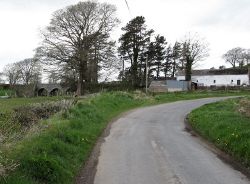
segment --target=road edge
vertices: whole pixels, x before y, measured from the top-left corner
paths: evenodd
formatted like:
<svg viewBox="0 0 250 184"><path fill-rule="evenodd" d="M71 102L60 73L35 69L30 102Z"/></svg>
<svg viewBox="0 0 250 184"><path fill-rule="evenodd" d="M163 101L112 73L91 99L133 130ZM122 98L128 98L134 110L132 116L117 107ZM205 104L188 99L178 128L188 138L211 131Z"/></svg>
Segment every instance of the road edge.
<svg viewBox="0 0 250 184"><path fill-rule="evenodd" d="M130 110L124 112L119 115L115 117L109 122L99 138L97 139L96 143L93 148L86 162L82 166L78 174L75 178L75 183L78 184L94 184L95 175L96 175L99 158L101 151L101 147L104 142L105 142L105 138L109 136L113 123L115 122L122 117L136 110L138 108Z"/></svg>

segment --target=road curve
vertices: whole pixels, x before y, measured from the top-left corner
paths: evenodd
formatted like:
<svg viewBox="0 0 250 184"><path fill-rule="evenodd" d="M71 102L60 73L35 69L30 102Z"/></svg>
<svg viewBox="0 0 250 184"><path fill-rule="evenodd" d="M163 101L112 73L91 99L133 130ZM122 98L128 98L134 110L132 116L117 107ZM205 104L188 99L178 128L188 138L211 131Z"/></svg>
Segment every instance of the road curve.
<svg viewBox="0 0 250 184"><path fill-rule="evenodd" d="M197 139L184 130L184 118L190 111L202 105L224 99L225 98L210 98L187 101L183 101L155 106L136 110L126 116L119 119L112 125L109 136L105 138L105 142L102 144L94 184L246 184L250 182L245 176L222 161L213 153L209 150Z"/></svg>

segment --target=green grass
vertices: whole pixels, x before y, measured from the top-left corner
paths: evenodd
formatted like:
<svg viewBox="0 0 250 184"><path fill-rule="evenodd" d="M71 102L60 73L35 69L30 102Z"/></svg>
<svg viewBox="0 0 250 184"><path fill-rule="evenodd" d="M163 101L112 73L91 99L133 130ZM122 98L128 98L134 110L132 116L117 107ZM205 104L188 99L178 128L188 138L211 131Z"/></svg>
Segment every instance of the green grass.
<svg viewBox="0 0 250 184"><path fill-rule="evenodd" d="M61 118L57 117L46 122L43 122L50 126L48 126L47 130L35 136L31 136L21 142L12 150L7 152L10 156L10 158L20 164L17 170L8 177L6 179L7 183L17 183L21 184L28 183L72 183L76 174L84 161L88 158L89 154L98 138L109 121L115 116L128 109L141 105L144 101L139 99L137 100L131 95L123 93L106 93L88 101L79 103L67 113L62 114Z"/></svg>
<svg viewBox="0 0 250 184"><path fill-rule="evenodd" d="M11 112L14 108L22 106L24 106L35 103L41 103L47 101L55 101L63 99L65 97L61 97L59 96L57 97L45 97L27 98L16 98L4 99L0 99L0 113L9 112Z"/></svg>
<svg viewBox="0 0 250 184"><path fill-rule="evenodd" d="M181 100L194 99L215 96L243 95L247 93L243 92L237 93L213 92L173 93L162 94L153 96L146 96L145 94L137 92L132 93L120 92L102 93L94 98L83 100L67 112L59 114L46 121L42 121L40 126L43 127L42 131L28 134L25 139L21 140L11 147L7 147L2 149L4 157L19 165L14 171L4 178L0 179L0 183L17 184L30 184L35 183L39 184L46 183L61 183L59 184L73 183L75 177L83 163L86 161L96 141L112 118L116 117L123 112L133 108ZM12 105L5 103L5 107L11 111L14 106L22 104L22 100L25 104L29 103L24 99L13 100ZM35 100L39 101L40 99Z"/></svg>
<svg viewBox="0 0 250 184"><path fill-rule="evenodd" d="M0 88L0 96L10 96L14 94L14 91L13 91L9 89L4 89Z"/></svg>
<svg viewBox="0 0 250 184"><path fill-rule="evenodd" d="M39 97L35 98L16 98L4 99L0 99L0 133L2 133L9 130L13 132L14 131L17 129L17 131L18 131L20 127L17 125L12 124L12 122L8 120L10 120L13 113L13 109L16 108L29 105L31 104L48 102L49 101L56 101L64 99L66 97ZM1 148L1 144L0 146Z"/></svg>
<svg viewBox="0 0 250 184"><path fill-rule="evenodd" d="M198 133L207 139L212 142L218 147L228 153L247 167L250 168L250 118L243 114L239 112L239 108L241 108L240 99L231 99L225 101L209 104L195 110L189 115L189 119L191 124ZM249 102L250 98L246 98L248 100Z"/></svg>
<svg viewBox="0 0 250 184"><path fill-rule="evenodd" d="M188 100L202 98L216 97L231 96L241 96L250 95L250 91L237 91L233 90L231 91L203 91L185 92L167 93L160 94L155 96L156 101L157 101L160 103L172 102L182 100Z"/></svg>

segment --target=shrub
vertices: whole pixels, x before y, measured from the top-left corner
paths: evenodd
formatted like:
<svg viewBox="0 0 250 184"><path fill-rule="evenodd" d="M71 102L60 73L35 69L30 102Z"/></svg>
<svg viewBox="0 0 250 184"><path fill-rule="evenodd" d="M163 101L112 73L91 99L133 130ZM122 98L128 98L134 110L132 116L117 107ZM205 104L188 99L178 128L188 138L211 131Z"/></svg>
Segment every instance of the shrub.
<svg viewBox="0 0 250 184"><path fill-rule="evenodd" d="M12 120L15 123L17 123L21 125L21 126L28 127L32 126L34 124L39 123L37 122L41 119L46 119L50 117L52 115L56 113L61 111L65 111L69 109L70 107L76 103L76 100L61 100L63 101L50 102L38 104L35 104L27 106L22 107L18 107L14 109L14 114Z"/></svg>
<svg viewBox="0 0 250 184"><path fill-rule="evenodd" d="M15 92L14 91L9 89L5 89L1 87L0 88L0 96L11 96L15 94Z"/></svg>
<svg viewBox="0 0 250 184"><path fill-rule="evenodd" d="M238 107L238 111L242 114L248 117L250 117L250 99L248 98L244 98L240 100Z"/></svg>

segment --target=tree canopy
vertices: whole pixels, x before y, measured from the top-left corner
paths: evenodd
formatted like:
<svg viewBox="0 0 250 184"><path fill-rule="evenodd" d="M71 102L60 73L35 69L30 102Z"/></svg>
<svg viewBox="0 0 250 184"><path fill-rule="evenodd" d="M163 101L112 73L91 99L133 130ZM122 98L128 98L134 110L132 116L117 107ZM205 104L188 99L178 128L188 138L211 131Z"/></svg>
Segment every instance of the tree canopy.
<svg viewBox="0 0 250 184"><path fill-rule="evenodd" d="M23 84L25 85L37 83L40 79L41 73L41 68L40 64L37 59L32 58L28 58L21 61L6 65L4 69L3 76L4 74L8 81L8 83L12 86L13 86L17 84Z"/></svg>
<svg viewBox="0 0 250 184"><path fill-rule="evenodd" d="M54 13L49 26L45 29L42 33L44 39L42 45L37 50L37 55L41 60L55 64L60 64L60 66L68 65L68 67L73 69L77 72L78 82L77 91L79 95L83 94L85 89L84 86L85 82L93 81L97 81L98 71L98 65L102 62L108 62L106 56L108 51L110 54L110 49L106 48L113 46L115 42L109 41L110 33L119 22L119 21L116 17L116 8L112 5L105 3L99 3L95 1L87 1L83 2L79 2L78 4L69 6Z"/></svg>
<svg viewBox="0 0 250 184"><path fill-rule="evenodd" d="M119 53L122 57L123 60L131 62L130 63L130 67L129 71L131 78L132 85L135 87L139 86L141 81L140 77L142 72L143 62L145 60L144 56L145 52L145 49L150 42L150 40L151 36L154 31L152 29L148 30L146 25L145 22L145 18L141 16L138 16L133 19L124 27L122 29L125 33L121 35L120 40L119 38L120 46L118 49Z"/></svg>
<svg viewBox="0 0 250 184"><path fill-rule="evenodd" d="M193 35L188 33L182 42L182 60L184 64L186 77L185 75L186 81L190 81L191 80L192 70L192 66L196 64L197 62L202 60L209 56L208 50L208 44L196 34Z"/></svg>
<svg viewBox="0 0 250 184"><path fill-rule="evenodd" d="M232 65L233 68L240 67L238 68L242 68L242 67L249 64L250 56L250 51L246 49L244 49L240 47L236 47L236 48L231 49L226 52L222 57L225 61L226 62Z"/></svg>

